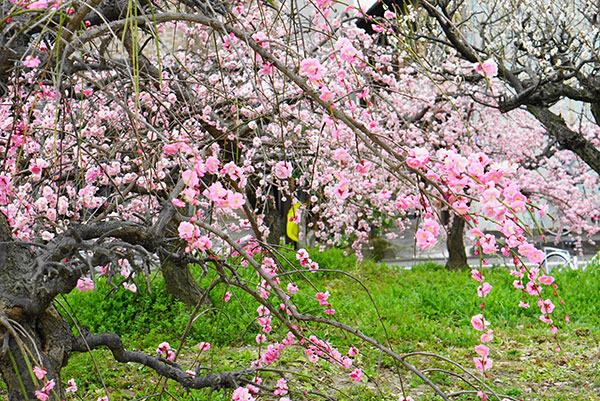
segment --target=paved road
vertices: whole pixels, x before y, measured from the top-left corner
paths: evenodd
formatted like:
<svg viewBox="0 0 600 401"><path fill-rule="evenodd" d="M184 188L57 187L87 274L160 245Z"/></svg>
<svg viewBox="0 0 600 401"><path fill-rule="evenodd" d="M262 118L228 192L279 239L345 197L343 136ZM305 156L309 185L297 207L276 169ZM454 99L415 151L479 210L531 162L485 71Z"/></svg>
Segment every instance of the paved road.
<svg viewBox="0 0 600 401"><path fill-rule="evenodd" d="M389 246L385 252L383 262L393 265L408 267L427 261L431 261L444 264L448 254L445 241L439 242L436 246L429 250L423 250L415 246L414 232L408 230L394 239L388 240ZM555 240L553 236L547 238L547 242L538 244L538 248L548 247L559 248L569 252L572 257L577 257L577 261L579 266L585 265L587 261L596 255L600 249L600 235L596 235L593 239L596 244L584 243L582 254L574 250L572 245L573 239L566 237L561 238L558 244L554 244ZM480 266L480 258L472 254L473 243L466 234L465 239L465 245L467 250L469 266ZM512 258L504 258L501 254L486 258L490 264L512 266Z"/></svg>

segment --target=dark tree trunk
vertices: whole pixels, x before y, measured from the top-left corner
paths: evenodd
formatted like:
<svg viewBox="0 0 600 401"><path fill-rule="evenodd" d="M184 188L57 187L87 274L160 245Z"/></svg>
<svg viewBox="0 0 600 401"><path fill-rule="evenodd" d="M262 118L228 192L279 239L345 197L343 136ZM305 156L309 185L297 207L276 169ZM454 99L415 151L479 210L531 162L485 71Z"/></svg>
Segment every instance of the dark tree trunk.
<svg viewBox="0 0 600 401"><path fill-rule="evenodd" d="M272 188L267 200L263 205L264 221L265 225L269 228L269 234L266 239L268 243L277 246L280 244L281 238L285 235L285 231L287 214L287 210L291 204L288 196L286 201L282 200L283 196L279 191L274 188Z"/></svg>
<svg viewBox="0 0 600 401"><path fill-rule="evenodd" d="M23 389L29 400L36 400L35 391L41 389L45 382L37 380L33 381L28 366L43 366L47 371L46 380L54 379L56 385L50 392L50 400L58 399L64 399L63 389L60 378L60 371L66 363L71 342L73 337L67 324L61 316L51 307L44 315L31 319L22 320L20 324L30 335L35 342L34 346L30 339L25 337L20 337L21 347L13 335L5 333L4 336L8 336L8 346L6 352L0 353L0 371L3 380L7 386L9 401L20 401L26 399ZM37 351L41 358L41 362L38 358Z"/></svg>
<svg viewBox="0 0 600 401"><path fill-rule="evenodd" d="M156 233L129 222L101 223L95 226L74 226L44 246L43 250L35 255L28 244L12 240L11 230L5 215L0 212L0 378L7 385L8 401L37 400L35 392L42 390L47 382L54 379L55 385L47 394L50 401L64 400L65 392L60 379L60 370L66 365L70 352L83 352L100 347L108 347L117 361L124 363L135 362L150 368L162 376L176 381L188 388L233 388L239 386L240 377L247 377L250 371L213 373L192 377L177 365L162 358L124 349L122 342L118 335L108 332L93 335L86 326L81 326L82 333L75 338L67 322L53 306L53 300L59 294L69 293L76 285L83 272L77 265L62 264L58 266L57 260L69 259L78 249L78 244L83 240L100 237L107 232L151 249L154 243L149 239ZM48 371L42 381L38 380L32 371L36 365ZM173 263L173 266L183 265L187 267L186 263L181 264Z"/></svg>
<svg viewBox="0 0 600 401"><path fill-rule="evenodd" d="M383 0L372 3L374 4L367 10L366 14L367 18L357 19L356 26L364 30L369 34L373 36L377 32L372 28L373 18L379 18L383 17L386 10L390 10L401 14L405 14L406 7L410 1L406 0Z"/></svg>
<svg viewBox="0 0 600 401"><path fill-rule="evenodd" d="M256 197L256 190L259 186L257 183L258 177L254 176L250 176L246 188L245 194L250 208L253 209L255 214L264 214L264 223L269 230L269 234L266 239L267 243L274 245L280 245L281 237L285 235L285 228L287 212L291 206L290 196L288 196L286 201L282 201L282 194L273 187L269 188L265 201ZM258 236L257 233L253 234Z"/></svg>
<svg viewBox="0 0 600 401"><path fill-rule="evenodd" d="M159 253L161 264L161 271L165 281L166 289L172 297L190 306L194 307L200 302L207 304L211 302L208 296L204 296L204 291L198 284L191 272L187 262L175 260L163 253Z"/></svg>
<svg viewBox="0 0 600 401"><path fill-rule="evenodd" d="M448 227L447 232L447 241L448 259L445 265L446 269L453 270L466 269L468 266L463 237L465 224L464 219L457 216L446 211L442 212L442 218Z"/></svg>
<svg viewBox="0 0 600 401"><path fill-rule="evenodd" d="M39 366L47 369L47 380L54 379L57 384L50 393L50 400L63 399L63 391L60 379L60 370L66 364L72 341L74 337L66 321L52 305L42 283L36 284L34 277L36 271L34 254L28 246L13 241L8 223L4 215L0 212L0 375L6 384L10 401L35 400L35 391L43 387L43 382L33 378L29 367Z"/></svg>
<svg viewBox="0 0 600 401"><path fill-rule="evenodd" d="M192 275L187 261L176 259L163 251L158 252L161 264L160 269L165 281L166 289L173 298L190 306L195 307L199 302L210 303L208 296L204 296L204 291ZM166 222L165 228L167 232L172 232L175 238L177 235L177 222L171 218L167 224ZM177 254L186 244L181 241L176 241L171 243L169 251L173 254Z"/></svg>
<svg viewBox="0 0 600 401"><path fill-rule="evenodd" d="M576 154L592 169L600 175L600 150L579 131L574 131L570 129L564 119L558 114L554 113L548 108L533 106L528 106L528 111L532 113L544 126L550 135L556 138L561 147L569 150ZM591 104L591 110L597 122L600 117L600 107L596 104Z"/></svg>
<svg viewBox="0 0 600 401"><path fill-rule="evenodd" d="M281 238L284 233L284 219L281 214L277 209L272 208L268 208L265 213L265 222L269 230L269 234L267 238L267 243L274 245L279 245Z"/></svg>

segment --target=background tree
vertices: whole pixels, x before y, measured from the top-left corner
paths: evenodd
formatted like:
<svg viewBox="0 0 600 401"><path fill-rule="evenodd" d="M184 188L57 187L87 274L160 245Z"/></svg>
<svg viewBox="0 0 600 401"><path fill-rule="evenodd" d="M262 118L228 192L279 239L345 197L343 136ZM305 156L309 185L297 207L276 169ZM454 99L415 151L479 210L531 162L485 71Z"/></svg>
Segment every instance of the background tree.
<svg viewBox="0 0 600 401"><path fill-rule="evenodd" d="M487 93L494 99L485 103L498 108L503 113L518 109L526 110L545 127L547 138L536 154L523 157L522 173L530 175L527 171L536 170L540 173L535 183L530 179L532 189L527 192L535 196L546 191L546 199L554 206L563 224L580 234L597 232L597 214L595 204L600 155L598 139L597 78L598 67L595 42L597 31L594 16L598 14L597 2L547 2L531 1L514 3L507 1L480 2L476 1L420 1L412 9L412 16L423 22L415 25L418 29L404 32L417 43L429 43L419 48L434 54L439 51L455 54L462 60L481 65L487 60L494 60L498 65L498 77L500 86L490 85ZM576 189L570 186L568 195L552 191L559 185L548 185L542 190L543 182L560 181L567 176L572 177ZM448 79L473 79L467 74L449 74ZM578 199L576 208L569 208L564 199ZM556 170L557 162L564 166L562 173Z"/></svg>
<svg viewBox="0 0 600 401"><path fill-rule="evenodd" d="M396 25L405 39L401 51L409 56L404 59L417 59L413 65L416 69L431 72L430 64L421 61L450 57L451 63L446 62L436 79L440 82L461 83L441 99L464 95L481 104L483 110L495 107L508 115L512 110L525 108L522 103L515 102L513 96L515 77L536 74L548 74L547 62L557 51L556 40L546 32L536 32L536 28L552 25L552 31L564 29L568 32L554 36L562 38L591 35L590 18L583 22L585 11L570 9L576 16L562 15L555 21L552 12L540 14L535 1L509 6L501 2L488 3L468 2L410 3L394 0L378 2L371 6L357 25L371 34L390 37L389 33L372 28L389 22L384 13L397 11ZM518 166L524 192L539 203L548 203L551 215L543 214L541 225L530 233L538 232L542 235L556 235L555 240L559 240L562 232L572 231L581 246L582 233L589 238L598 231L598 194L596 190L598 179L593 160L585 156L582 138L597 146L597 129L580 97L574 96L575 90L570 90L571 96L554 91L553 102L546 101L547 112L552 112L549 107L566 98L571 99L571 104L569 129L581 136L575 149L560 143L556 136L557 127L542 136L533 133L548 127L535 111L530 118L521 112L505 121L518 124L502 131L503 122L489 124L485 122L463 127L465 134L449 139L464 138L467 142L473 138L470 132L482 127L492 131L487 140L480 141L487 154L493 153ZM488 57L508 61L514 72L499 76L510 86L498 85L493 78L482 73L482 68L495 62ZM466 265L460 233L454 236L448 234L449 264ZM529 41L545 47L529 53L515 48L514 43L522 43L524 34ZM511 26L512 19L502 17L517 14L526 21L524 28ZM480 119L488 113L460 111L459 117ZM566 75L562 79L574 88L579 86L573 76ZM482 80L488 81L487 90L474 88L472 84ZM573 58L581 57L581 48L573 47ZM547 42L531 40L535 37L547 36ZM541 86L545 81L537 78L529 81ZM570 68L559 63L558 70L565 71ZM558 75L554 75L547 83L556 82ZM567 112L567 104L563 100L561 108ZM530 226L537 225L524 216ZM474 63L461 64L460 59ZM459 59L451 59L457 51ZM452 227L447 233L458 232ZM579 68L591 72L581 64ZM447 35L448 41L439 39ZM580 18L583 24L575 24ZM503 119L496 114L491 114L496 118ZM529 91L535 90L530 84ZM588 3L586 7L596 7Z"/></svg>

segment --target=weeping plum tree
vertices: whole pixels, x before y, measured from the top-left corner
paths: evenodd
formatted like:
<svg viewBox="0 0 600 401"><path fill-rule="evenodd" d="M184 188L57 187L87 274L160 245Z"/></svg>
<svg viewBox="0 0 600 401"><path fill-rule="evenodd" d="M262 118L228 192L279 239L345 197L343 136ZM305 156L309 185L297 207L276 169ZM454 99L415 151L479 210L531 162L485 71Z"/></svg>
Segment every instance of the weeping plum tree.
<svg viewBox="0 0 600 401"><path fill-rule="evenodd" d="M298 207L293 221L311 213L309 227L321 245L350 247L359 254L372 228L392 222L403 228L412 212L421 215L415 244L427 250L443 235L439 212L446 209L465 221L479 240L482 253L513 255L517 288L538 301L541 318L556 334L552 300L542 298L544 286L557 287L553 279L536 268L544 255L528 239L519 215L534 207L520 190L515 166L494 158L478 146L450 146L447 137L453 126L442 121L460 119L463 128L485 121L465 118L453 102L435 103L451 87L444 89L409 65L411 53L397 32L396 15L391 11L373 30L390 33L386 46L374 47L372 38L343 15L335 12L332 1L278 3L257 1L223 2L38 2L3 2L0 149L4 155L0 175L0 369L10 399L62 399L77 386L61 381L60 372L72 354L106 346L118 362L141 364L188 389L231 389L233 400L318 398L325 395L305 389L300 381L288 385L285 377L275 383L260 375L293 345L303 347L308 362L333 364L357 381L364 379L354 346L347 352L313 330L319 325L343 331L361 344L376 349L396 364L400 376L419 376L441 400L451 397L442 383L429 378L424 368L380 339L372 338L336 318L335 302L326 291L312 287L306 277L320 269L305 249L299 249L293 264L269 241L268 205L276 192ZM106 280L122 291L138 291L138 282L155 270L162 274L173 296L193 306L190 325L202 318L210 290L221 285L250 295L258 306L255 321L263 351L253 363L236 371L212 372L176 362L179 351L160 343L154 356L128 350L114 332L94 333L82 326L73 327L55 302L57 295L94 289L96 280ZM482 332L474 361L477 376L456 363L449 374L465 382L479 398L505 399L485 379L492 366L487 344L494 338L483 308L470 319L474 329ZM215 278L207 288L201 288L188 266L193 265ZM480 272L473 270L478 296L484 299L492 289ZM503 238L484 233L476 227L484 219L497 226ZM311 298L316 306L305 310L295 302L300 295ZM484 91L494 73L471 84ZM444 357L423 353L426 360ZM359 13L351 7L345 11L355 17ZM410 399L406 386L401 398Z"/></svg>

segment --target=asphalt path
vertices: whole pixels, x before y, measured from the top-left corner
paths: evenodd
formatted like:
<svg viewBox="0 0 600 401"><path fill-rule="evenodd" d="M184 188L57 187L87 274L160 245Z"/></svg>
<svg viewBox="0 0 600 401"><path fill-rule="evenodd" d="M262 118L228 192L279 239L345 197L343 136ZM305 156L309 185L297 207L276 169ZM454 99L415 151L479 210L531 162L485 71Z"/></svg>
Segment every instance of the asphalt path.
<svg viewBox="0 0 600 401"><path fill-rule="evenodd" d="M409 267L428 261L445 264L448 254L445 241L438 242L432 249L423 250L415 246L415 233L411 230L407 230L393 239L387 239L389 246L385 249L383 262L400 267ZM535 245L540 249L546 248L546 254L562 254L580 268L584 267L590 259L596 256L600 250L600 234L592 237L592 244L584 238L581 251L574 248L574 238L567 236L562 236L556 243L556 236L548 235L545 242L538 240ZM465 234L465 245L467 252L469 265L475 267L485 267L480 257L474 254L474 241L470 240L468 234ZM484 255L489 265L500 265L508 267L513 267L512 258L506 258L499 253L495 255ZM548 258L551 266L556 265L560 257Z"/></svg>

